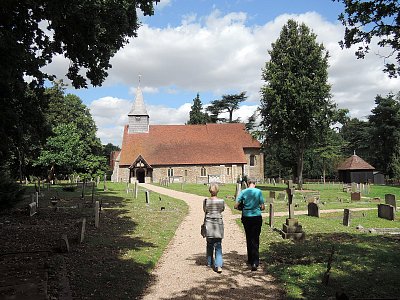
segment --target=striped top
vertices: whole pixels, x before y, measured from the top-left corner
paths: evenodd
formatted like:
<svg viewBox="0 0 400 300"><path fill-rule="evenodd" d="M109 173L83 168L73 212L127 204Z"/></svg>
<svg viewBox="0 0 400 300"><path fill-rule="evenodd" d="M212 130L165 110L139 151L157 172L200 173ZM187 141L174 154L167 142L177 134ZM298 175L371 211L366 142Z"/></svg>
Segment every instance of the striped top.
<svg viewBox="0 0 400 300"><path fill-rule="evenodd" d="M203 202L203 210L206 214L206 218L222 218L222 214L221 214L224 210L224 205L225 207L224 200L222 199L215 199L205 198Z"/></svg>

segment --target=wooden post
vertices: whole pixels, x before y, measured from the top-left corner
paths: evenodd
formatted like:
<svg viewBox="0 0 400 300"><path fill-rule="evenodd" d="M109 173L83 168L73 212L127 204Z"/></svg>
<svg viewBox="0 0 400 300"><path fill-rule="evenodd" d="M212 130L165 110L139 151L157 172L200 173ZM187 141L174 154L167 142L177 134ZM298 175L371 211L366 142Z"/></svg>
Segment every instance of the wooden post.
<svg viewBox="0 0 400 300"><path fill-rule="evenodd" d="M272 229L274 226L274 204L272 203L270 203L269 208L269 225Z"/></svg>
<svg viewBox="0 0 400 300"><path fill-rule="evenodd" d="M100 205L99 201L96 201L95 204L95 227L98 228L99 226L99 217L100 209Z"/></svg>
<svg viewBox="0 0 400 300"><path fill-rule="evenodd" d="M93 180L92 185L92 191L91 202L93 203L94 202L94 198L95 184Z"/></svg>

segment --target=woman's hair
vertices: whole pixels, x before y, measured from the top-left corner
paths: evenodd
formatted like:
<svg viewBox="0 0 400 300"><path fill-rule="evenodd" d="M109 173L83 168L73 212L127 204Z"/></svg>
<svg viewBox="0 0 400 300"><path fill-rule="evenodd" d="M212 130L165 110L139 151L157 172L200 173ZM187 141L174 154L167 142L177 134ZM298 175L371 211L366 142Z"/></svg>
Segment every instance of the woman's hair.
<svg viewBox="0 0 400 300"><path fill-rule="evenodd" d="M209 191L212 196L217 196L218 192L219 192L219 188L218 184L214 183L211 183L209 187Z"/></svg>

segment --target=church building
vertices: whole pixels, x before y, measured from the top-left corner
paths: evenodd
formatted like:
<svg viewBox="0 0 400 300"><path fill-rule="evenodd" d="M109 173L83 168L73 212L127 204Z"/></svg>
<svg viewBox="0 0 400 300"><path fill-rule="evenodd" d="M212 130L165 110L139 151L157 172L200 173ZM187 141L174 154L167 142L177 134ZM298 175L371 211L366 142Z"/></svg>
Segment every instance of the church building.
<svg viewBox="0 0 400 300"><path fill-rule="evenodd" d="M264 161L260 143L249 134L242 123L205 124L201 125L149 125L149 118L140 87L137 87L136 98L128 115L129 121L124 128L122 145L120 153L116 157L111 181L118 182L133 182L137 180L142 183L156 183L166 179L172 182L203 183L215 182L226 183L235 183L238 177L246 175L262 180L264 172Z"/></svg>

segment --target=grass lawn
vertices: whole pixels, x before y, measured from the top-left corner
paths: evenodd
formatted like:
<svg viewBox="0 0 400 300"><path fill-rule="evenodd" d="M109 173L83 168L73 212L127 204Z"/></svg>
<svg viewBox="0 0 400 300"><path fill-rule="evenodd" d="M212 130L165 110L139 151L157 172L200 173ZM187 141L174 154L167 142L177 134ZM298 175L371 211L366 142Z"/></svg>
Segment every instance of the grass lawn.
<svg viewBox="0 0 400 300"><path fill-rule="evenodd" d="M267 272L275 277L285 290L288 299L326 299L330 297L334 297L336 292L344 292L352 299L396 299L400 297L400 236L373 234L356 230L356 226L361 225L365 228L400 228L400 216L394 222L378 218L376 210L363 212L352 212L351 226L347 227L342 225L343 213L321 214L321 218L302 216L297 217L307 235L304 242L293 242L289 240L283 240L278 232L272 229L265 223L262 228L260 248L260 256L265 265ZM342 191L342 185L334 185L326 186L314 184L303 188L320 192L321 202L325 202L321 209L365 207L376 207L377 203L371 202L370 198L377 197L383 199L386 193L396 194L396 199L400 199L400 187L372 186L369 192L360 202L350 202L350 195ZM220 186L219 196L226 199L226 203L232 208L234 202L230 198L235 193L235 184ZM185 184L182 189L187 192L208 196L207 186L191 184ZM266 200L271 190L278 191L284 191L285 185L259 185ZM322 278L327 269L328 260L333 246L334 250L328 285L322 284ZM296 210L306 209L306 203L300 192L296 192L294 200L299 206ZM275 202L279 210L286 211L286 204L284 200ZM285 217L275 217L275 226L280 227L285 221ZM169 188L181 190L181 184L171 184Z"/></svg>
<svg viewBox="0 0 400 300"><path fill-rule="evenodd" d="M70 240L71 248L70 252L62 255L64 259L73 299L135 299L139 297L148 283L152 280L151 272L163 252L170 241L179 225L188 211L188 207L183 201L163 196L160 202L158 194L150 192L150 205L145 204L145 194L143 190L139 190L138 199L134 199L132 193L126 194L126 184L111 183L107 182L107 191L103 191L103 183L95 190L94 199L102 202L102 209L100 215L100 226L97 230L94 226L93 205L91 199L92 188L86 188L85 199L81 200L81 188L68 192L62 189L65 185L51 186L50 190L43 189L44 197L39 200L40 208L37 215L31 217L27 216L25 207L26 203L22 203L14 210L0 213L0 222L3 226L0 241L0 253L14 252L26 249L50 249L57 246L58 239L65 232ZM74 225L82 216L87 218L85 241L81 244L75 242L73 238L79 230ZM50 203L50 197L59 196L58 209L57 213ZM58 299L56 287L49 292L50 298ZM54 280L53 275L58 276L49 272L49 286ZM28 193L34 191L33 187L28 187ZM53 256L60 256L54 251ZM18 229L24 226L24 230Z"/></svg>

